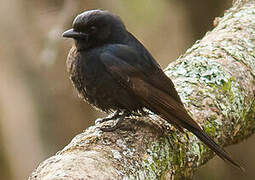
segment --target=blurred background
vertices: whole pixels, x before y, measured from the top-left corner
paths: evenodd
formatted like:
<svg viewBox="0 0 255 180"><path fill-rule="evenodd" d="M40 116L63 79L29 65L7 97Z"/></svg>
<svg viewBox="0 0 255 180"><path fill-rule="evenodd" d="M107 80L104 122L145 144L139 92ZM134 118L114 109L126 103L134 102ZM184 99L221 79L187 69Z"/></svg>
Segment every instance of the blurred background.
<svg viewBox="0 0 255 180"><path fill-rule="evenodd" d="M39 1L29 0L0 0L0 7L0 97L0 179L13 180L26 179L33 169L37 167L41 161L54 154L68 144L73 137L94 123L94 119L105 115L95 110L79 99L67 76L65 64L66 56L72 44L71 40L64 39L60 36L64 30L70 28L74 17L82 11L90 9L106 9L120 16L130 31L144 44L163 67L179 56L197 40L203 37L206 32L213 28L213 21L215 17L223 15L225 9L231 7L231 0L138 0L43 0ZM255 146L255 138L251 137L243 143L227 148L234 158L244 164L247 171L245 175L216 157L199 170L193 178L197 180L208 179L252 179L255 175L255 159L253 155Z"/></svg>

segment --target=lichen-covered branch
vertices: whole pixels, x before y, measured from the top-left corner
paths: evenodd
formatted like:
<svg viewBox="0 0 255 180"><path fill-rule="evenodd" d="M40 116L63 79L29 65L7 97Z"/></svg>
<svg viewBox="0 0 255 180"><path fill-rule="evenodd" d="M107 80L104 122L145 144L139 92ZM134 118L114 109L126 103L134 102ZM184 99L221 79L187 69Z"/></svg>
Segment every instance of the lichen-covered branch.
<svg viewBox="0 0 255 180"><path fill-rule="evenodd" d="M255 1L244 1L236 0L233 8L228 10L222 18L216 18L214 23L215 29L208 33L182 56L176 61L169 65L166 72L173 81L186 107L192 116L217 142L223 146L237 143L250 136L255 131L255 109L254 96L255 64ZM144 179L171 179L192 178L194 171L213 157L213 153L193 135L188 132L183 134L152 113L149 117L131 118L126 120L122 128L114 132L103 132L98 129L103 125L98 123L75 137L72 142L54 156L42 162L39 166L31 175L29 179Z"/></svg>

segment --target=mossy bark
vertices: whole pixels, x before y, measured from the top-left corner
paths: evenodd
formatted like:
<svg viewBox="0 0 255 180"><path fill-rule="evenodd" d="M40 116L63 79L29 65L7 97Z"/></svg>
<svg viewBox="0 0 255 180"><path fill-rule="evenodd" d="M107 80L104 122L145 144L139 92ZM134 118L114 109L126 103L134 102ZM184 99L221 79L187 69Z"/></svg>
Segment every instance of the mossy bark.
<svg viewBox="0 0 255 180"><path fill-rule="evenodd" d="M255 69L255 0L245 1L237 0L231 9L225 12L224 17L216 18L214 23L215 29L207 33L203 39L199 41L182 56L166 68L166 72L173 81L187 109L195 120L220 144L224 146L240 142L254 133L255 127L254 77ZM124 124L128 129L120 129L112 133L99 131L101 124L97 123L74 138L71 143L55 155L44 161L39 166L28 179L147 179L190 179L195 171L214 156L213 152L189 132L182 133L177 130L155 115L150 115L149 117L131 118L127 119Z"/></svg>

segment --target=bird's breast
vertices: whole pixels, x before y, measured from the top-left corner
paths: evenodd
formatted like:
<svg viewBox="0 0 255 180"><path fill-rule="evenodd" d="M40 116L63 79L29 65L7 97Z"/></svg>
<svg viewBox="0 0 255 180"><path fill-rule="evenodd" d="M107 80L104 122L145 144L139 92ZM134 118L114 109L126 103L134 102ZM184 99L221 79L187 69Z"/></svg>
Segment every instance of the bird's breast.
<svg viewBox="0 0 255 180"><path fill-rule="evenodd" d="M85 100L89 102L89 103L98 107L101 109L106 110L108 105L106 104L109 98L111 98L111 94L117 89L115 83L105 69L98 59L96 54L89 52L79 52L73 47L70 51L68 56L67 63L67 69L71 80L74 86L77 90L80 97Z"/></svg>
<svg viewBox="0 0 255 180"><path fill-rule="evenodd" d="M75 46L71 46L73 47L71 48L67 57L66 63L67 69L67 71L70 75L75 72L75 71L76 66L77 62L78 57L77 59L78 54L77 50Z"/></svg>
<svg viewBox="0 0 255 180"><path fill-rule="evenodd" d="M121 85L121 83L108 72L103 64L100 60L100 51L91 51L77 52L73 47L70 51L67 62L67 66L70 78L78 92L80 97L85 100L91 104L104 111L108 111L120 109L128 109L133 110L140 109L141 105L137 101L133 94L129 92L126 88Z"/></svg>

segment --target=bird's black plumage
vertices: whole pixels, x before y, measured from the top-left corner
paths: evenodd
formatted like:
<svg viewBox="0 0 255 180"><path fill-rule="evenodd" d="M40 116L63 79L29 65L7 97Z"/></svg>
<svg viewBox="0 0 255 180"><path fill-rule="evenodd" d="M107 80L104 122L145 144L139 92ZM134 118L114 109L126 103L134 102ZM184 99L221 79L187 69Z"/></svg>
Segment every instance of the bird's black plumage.
<svg viewBox="0 0 255 180"><path fill-rule="evenodd" d="M115 128L106 128L102 130L108 131L115 130L118 126L125 116L141 111L146 108L157 114L173 125L182 132L184 128L190 131L215 152L221 158L228 161L238 168L241 168L239 164L232 160L226 152L208 135L201 128L188 114L183 105L173 83L164 73L157 62L140 42L130 33L126 29L120 18L106 11L96 10L91 10L78 15L73 22L73 28L65 32L63 36L69 38L73 38L75 43L69 53L67 60L67 67L70 77L80 96L91 104L106 112L113 111L117 111L116 117L120 119Z"/></svg>

